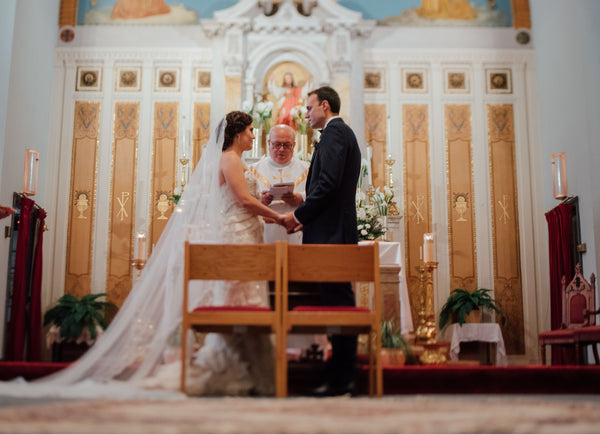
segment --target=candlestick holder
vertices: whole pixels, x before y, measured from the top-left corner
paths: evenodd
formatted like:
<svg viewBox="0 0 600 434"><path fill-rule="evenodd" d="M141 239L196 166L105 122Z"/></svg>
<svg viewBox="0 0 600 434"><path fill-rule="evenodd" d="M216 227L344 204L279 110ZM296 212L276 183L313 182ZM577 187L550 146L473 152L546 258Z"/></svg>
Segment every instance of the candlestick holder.
<svg viewBox="0 0 600 434"><path fill-rule="evenodd" d="M446 362L446 357L441 350L447 345L436 342L437 329L435 321L434 304L434 296L433 271L438 267L438 262L425 262L416 267L419 276L421 292L420 303L420 308L418 314L418 323L415 335L415 340L417 344L421 344L425 349L419 358L423 364L442 364Z"/></svg>
<svg viewBox="0 0 600 434"><path fill-rule="evenodd" d="M396 202L394 199L393 186L393 180L392 167L395 161L392 157L390 153L384 163L388 166L387 172L387 185L392 193L392 198L391 203L388 204L388 215L400 215Z"/></svg>
<svg viewBox="0 0 600 434"><path fill-rule="evenodd" d="M189 163L189 158L184 154L179 160L180 164L182 165L181 178L181 187L182 193L187 181L187 166Z"/></svg>
<svg viewBox="0 0 600 434"><path fill-rule="evenodd" d="M133 259L131 263L134 268L138 271L138 278L141 273L141 270L145 267L146 261L147 260L141 259Z"/></svg>

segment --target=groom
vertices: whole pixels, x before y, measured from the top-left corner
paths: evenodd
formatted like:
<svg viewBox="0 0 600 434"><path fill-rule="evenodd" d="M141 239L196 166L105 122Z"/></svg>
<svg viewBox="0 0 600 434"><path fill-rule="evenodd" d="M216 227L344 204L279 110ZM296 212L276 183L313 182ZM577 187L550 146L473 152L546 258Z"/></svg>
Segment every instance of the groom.
<svg viewBox="0 0 600 434"><path fill-rule="evenodd" d="M315 147L306 184L306 200L292 213L286 215L285 224L289 233L303 229L303 244L356 244L358 241L355 197L361 158L359 146L352 130L338 115L340 110L340 98L336 91L330 87L322 87L308 93L306 117L313 129L322 129L320 141ZM357 337L348 335L335 335L331 337L332 347L332 355L326 367L326 380L324 384L313 390L313 394L319 396L331 396L352 393L354 388L354 371L357 347ZM322 304L326 306L355 306L355 296L350 282L342 283L320 283L319 288Z"/></svg>

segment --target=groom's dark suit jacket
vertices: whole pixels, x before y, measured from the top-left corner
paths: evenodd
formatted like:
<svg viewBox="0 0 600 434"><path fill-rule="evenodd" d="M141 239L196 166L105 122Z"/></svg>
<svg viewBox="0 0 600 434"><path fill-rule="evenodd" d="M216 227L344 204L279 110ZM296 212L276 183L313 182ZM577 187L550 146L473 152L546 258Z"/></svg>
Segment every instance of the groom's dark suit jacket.
<svg viewBox="0 0 600 434"><path fill-rule="evenodd" d="M354 132L341 118L335 118L330 121L322 132L320 140L314 151L306 183L306 201L295 210L295 216L303 225L303 244L354 244L358 242L355 197L361 162L360 150Z"/></svg>

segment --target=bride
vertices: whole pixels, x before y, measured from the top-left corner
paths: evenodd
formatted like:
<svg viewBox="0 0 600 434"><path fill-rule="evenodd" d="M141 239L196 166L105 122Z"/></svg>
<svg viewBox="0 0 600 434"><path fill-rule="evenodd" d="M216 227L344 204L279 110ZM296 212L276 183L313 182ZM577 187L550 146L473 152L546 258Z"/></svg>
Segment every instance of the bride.
<svg viewBox="0 0 600 434"><path fill-rule="evenodd" d="M183 241L218 243L261 243L263 230L259 215L282 224L283 217L260 202L256 180L241 161L242 152L251 149L253 140L252 117L244 112L235 111L229 113L220 123L204 148L201 159L146 266L122 307L103 336L74 364L62 371L31 383L16 381L0 383L0 395L25 396L144 398L178 396L180 368L179 345L183 280ZM274 390L274 366L271 341L268 336L208 334L193 358L193 365L188 372L187 389L191 394L218 395L272 394ZM268 306L268 288L266 282L208 285L197 282L190 289L190 305L239 305Z"/></svg>

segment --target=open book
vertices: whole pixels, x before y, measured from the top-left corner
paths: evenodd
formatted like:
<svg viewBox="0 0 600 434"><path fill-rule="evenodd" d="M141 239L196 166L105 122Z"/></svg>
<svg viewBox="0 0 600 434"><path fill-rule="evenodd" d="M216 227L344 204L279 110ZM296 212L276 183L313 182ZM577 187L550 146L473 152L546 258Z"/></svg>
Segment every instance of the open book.
<svg viewBox="0 0 600 434"><path fill-rule="evenodd" d="M294 188L294 183L292 182L288 182L290 183L279 183L271 185L269 192L273 197L274 200L280 200L283 195L287 193L293 192Z"/></svg>

